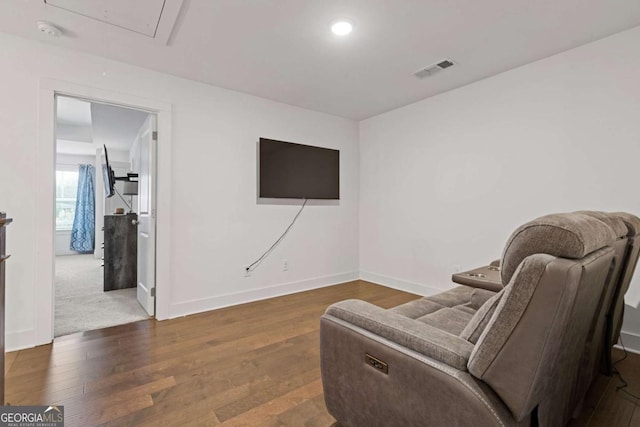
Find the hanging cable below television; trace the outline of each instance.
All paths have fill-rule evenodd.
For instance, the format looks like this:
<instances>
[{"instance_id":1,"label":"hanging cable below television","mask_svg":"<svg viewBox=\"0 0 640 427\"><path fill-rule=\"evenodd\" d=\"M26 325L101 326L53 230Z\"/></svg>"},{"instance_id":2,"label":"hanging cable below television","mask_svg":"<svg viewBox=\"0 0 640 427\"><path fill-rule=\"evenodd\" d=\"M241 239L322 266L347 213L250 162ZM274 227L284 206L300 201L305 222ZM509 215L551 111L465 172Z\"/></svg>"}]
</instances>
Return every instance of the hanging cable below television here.
<instances>
[{"instance_id":1,"label":"hanging cable below television","mask_svg":"<svg viewBox=\"0 0 640 427\"><path fill-rule=\"evenodd\" d=\"M307 203L308 199L304 199L303 203L299 210L289 225L276 241L272 244L270 248L265 251L261 256L248 266L244 270L249 273L255 270L265 258L267 258L272 251L279 245L293 226L304 209Z\"/></svg>"}]
</instances>

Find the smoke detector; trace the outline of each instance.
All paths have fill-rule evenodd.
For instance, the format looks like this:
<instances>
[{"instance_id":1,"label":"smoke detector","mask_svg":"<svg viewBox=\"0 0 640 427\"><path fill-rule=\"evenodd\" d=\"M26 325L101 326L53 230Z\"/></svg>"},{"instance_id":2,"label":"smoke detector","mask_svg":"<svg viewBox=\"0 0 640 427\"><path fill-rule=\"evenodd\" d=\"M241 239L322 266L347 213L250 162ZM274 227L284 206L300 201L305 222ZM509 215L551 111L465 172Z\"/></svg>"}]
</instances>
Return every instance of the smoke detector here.
<instances>
[{"instance_id":1,"label":"smoke detector","mask_svg":"<svg viewBox=\"0 0 640 427\"><path fill-rule=\"evenodd\" d=\"M54 37L58 37L62 35L62 30L58 27L51 23L46 21L37 21L37 27L39 31L47 35Z\"/></svg>"},{"instance_id":2,"label":"smoke detector","mask_svg":"<svg viewBox=\"0 0 640 427\"><path fill-rule=\"evenodd\" d=\"M425 67L412 74L418 78L425 78L433 75L441 71L451 67L456 64L449 59L445 58L438 62Z\"/></svg>"}]
</instances>

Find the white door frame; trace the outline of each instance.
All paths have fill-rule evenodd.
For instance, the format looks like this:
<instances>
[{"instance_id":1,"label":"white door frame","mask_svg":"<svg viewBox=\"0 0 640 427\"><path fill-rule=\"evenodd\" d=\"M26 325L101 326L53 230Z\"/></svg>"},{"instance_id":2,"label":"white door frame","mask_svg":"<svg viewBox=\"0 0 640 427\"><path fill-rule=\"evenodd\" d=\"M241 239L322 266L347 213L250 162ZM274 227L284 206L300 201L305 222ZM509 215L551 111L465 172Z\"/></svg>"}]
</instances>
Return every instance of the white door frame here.
<instances>
[{"instance_id":1,"label":"white door frame","mask_svg":"<svg viewBox=\"0 0 640 427\"><path fill-rule=\"evenodd\" d=\"M171 215L171 163L172 141L172 107L170 103L107 90L79 85L59 80L49 79L41 79L39 83L38 125L39 133L36 156L37 174L34 178L37 184L36 211L38 218L34 218L37 245L34 261L36 282L35 287L35 311L34 315L35 345L40 345L52 342L54 335L54 293L55 225L54 217L55 207L55 164L56 160L55 125L55 95L64 95L104 103L144 110L157 115L157 127L158 131L156 179L157 203L156 229L162 231L156 235L156 319L160 320L169 319L169 307L171 268L170 245Z\"/></svg>"}]
</instances>

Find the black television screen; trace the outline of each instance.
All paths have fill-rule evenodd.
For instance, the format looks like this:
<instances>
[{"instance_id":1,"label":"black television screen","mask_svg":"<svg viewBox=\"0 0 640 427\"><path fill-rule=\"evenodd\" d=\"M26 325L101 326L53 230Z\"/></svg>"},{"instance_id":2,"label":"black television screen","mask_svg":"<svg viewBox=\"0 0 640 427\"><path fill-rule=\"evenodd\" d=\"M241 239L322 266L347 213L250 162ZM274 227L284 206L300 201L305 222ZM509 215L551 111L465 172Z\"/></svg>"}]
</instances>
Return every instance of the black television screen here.
<instances>
[{"instance_id":1,"label":"black television screen","mask_svg":"<svg viewBox=\"0 0 640 427\"><path fill-rule=\"evenodd\" d=\"M103 145L104 149L105 158L105 162L102 166L103 176L104 192L106 198L112 197L115 193L115 178L114 173L110 166L108 156L106 145Z\"/></svg>"},{"instance_id":2,"label":"black television screen","mask_svg":"<svg viewBox=\"0 0 640 427\"><path fill-rule=\"evenodd\" d=\"M330 149L261 138L259 144L259 197L264 198L335 199L339 199L340 182L339 177L339 150Z\"/></svg>"}]
</instances>

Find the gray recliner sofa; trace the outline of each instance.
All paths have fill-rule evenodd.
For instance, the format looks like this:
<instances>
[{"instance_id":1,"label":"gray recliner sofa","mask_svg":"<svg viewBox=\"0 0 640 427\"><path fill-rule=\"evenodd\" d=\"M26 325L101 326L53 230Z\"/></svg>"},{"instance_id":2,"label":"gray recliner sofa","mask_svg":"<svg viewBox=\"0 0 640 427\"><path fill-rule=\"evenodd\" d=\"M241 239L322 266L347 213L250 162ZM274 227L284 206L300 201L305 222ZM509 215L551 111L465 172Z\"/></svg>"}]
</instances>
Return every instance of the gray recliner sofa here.
<instances>
[{"instance_id":1,"label":"gray recliner sofa","mask_svg":"<svg viewBox=\"0 0 640 427\"><path fill-rule=\"evenodd\" d=\"M463 286L386 310L359 300L348 300L330 306L321 319L321 366L325 399L329 412L345 427L372 426L526 426L531 425L564 426L574 410L579 370L600 302L611 282L617 236L610 226L592 216L582 213L550 215L536 219L518 228L507 241L501 262L502 291L495 292Z\"/></svg>"},{"instance_id":2,"label":"gray recliner sofa","mask_svg":"<svg viewBox=\"0 0 640 427\"><path fill-rule=\"evenodd\" d=\"M611 245L614 250L614 260L609 281L606 286L593 319L580 365L580 375L574 389L574 415L578 415L582 408L588 390L599 372L611 375L613 366L612 359L612 349L619 337L624 313L624 296L628 289L636 268L640 252L640 218L628 213L622 212L578 211L578 213L593 217L608 225L617 237ZM500 260L492 262L489 266L454 275L453 280L468 286L492 290L496 292L502 289L503 285L493 270L499 269ZM481 279L472 277L480 273Z\"/></svg>"}]
</instances>

